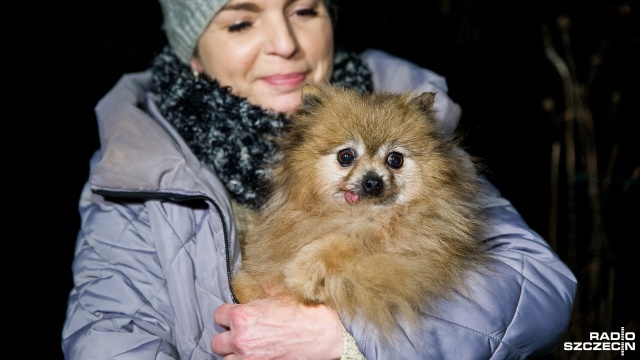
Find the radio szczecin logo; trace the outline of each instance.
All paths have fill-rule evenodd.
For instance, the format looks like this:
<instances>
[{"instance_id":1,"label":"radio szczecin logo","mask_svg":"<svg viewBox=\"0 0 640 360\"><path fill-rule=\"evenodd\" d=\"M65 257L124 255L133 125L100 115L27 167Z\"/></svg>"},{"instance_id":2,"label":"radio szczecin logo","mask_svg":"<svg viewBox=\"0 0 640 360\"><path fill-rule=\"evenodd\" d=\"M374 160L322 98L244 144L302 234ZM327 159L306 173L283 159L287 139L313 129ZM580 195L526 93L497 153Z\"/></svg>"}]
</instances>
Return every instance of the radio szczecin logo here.
<instances>
[{"instance_id":1,"label":"radio szczecin logo","mask_svg":"<svg viewBox=\"0 0 640 360\"><path fill-rule=\"evenodd\" d=\"M623 326L620 332L601 332L603 333L593 332L589 332L589 341L581 342L564 342L564 350L569 351L620 351L621 356L624 356L625 351L635 351L635 332L625 332Z\"/></svg>"}]
</instances>

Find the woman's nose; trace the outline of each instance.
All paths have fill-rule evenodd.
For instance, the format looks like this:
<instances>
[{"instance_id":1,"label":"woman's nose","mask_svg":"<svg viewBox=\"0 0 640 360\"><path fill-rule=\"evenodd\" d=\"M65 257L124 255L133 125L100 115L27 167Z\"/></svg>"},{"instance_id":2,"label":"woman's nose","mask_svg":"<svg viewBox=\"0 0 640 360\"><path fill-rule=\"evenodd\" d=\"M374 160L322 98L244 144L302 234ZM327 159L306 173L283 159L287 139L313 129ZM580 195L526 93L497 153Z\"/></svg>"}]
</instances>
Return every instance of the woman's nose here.
<instances>
[{"instance_id":1,"label":"woman's nose","mask_svg":"<svg viewBox=\"0 0 640 360\"><path fill-rule=\"evenodd\" d=\"M291 57L298 51L298 44L293 26L285 18L280 18L278 19L274 19L267 34L265 46L265 51L269 54L276 55L287 58Z\"/></svg>"}]
</instances>

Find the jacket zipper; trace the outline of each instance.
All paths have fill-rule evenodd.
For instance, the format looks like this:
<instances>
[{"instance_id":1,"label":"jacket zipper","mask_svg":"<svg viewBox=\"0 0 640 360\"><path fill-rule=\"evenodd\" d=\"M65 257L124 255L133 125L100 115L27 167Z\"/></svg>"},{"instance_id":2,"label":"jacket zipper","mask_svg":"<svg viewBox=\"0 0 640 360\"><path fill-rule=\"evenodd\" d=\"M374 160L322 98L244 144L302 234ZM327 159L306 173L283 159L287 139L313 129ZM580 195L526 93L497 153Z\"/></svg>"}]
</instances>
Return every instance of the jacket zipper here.
<instances>
[{"instance_id":1,"label":"jacket zipper","mask_svg":"<svg viewBox=\"0 0 640 360\"><path fill-rule=\"evenodd\" d=\"M230 244L227 225L224 214L219 206L214 200L209 197L201 195L196 196L171 193L144 192L111 191L98 189L92 191L98 195L133 199L160 200L168 200L176 202L199 199L206 200L204 201L213 204L221 220L224 235L225 257L228 284L232 299L235 304L239 304L231 284L232 271L230 261Z\"/></svg>"}]
</instances>

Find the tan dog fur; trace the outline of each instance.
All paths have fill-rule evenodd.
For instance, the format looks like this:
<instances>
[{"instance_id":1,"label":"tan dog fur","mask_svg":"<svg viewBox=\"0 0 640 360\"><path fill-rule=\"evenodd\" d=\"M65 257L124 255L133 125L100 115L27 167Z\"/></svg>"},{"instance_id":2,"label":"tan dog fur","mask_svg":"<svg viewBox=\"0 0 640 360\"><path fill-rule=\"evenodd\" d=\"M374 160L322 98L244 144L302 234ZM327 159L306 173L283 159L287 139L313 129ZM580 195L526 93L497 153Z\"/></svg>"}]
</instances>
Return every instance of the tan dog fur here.
<instances>
[{"instance_id":1,"label":"tan dog fur","mask_svg":"<svg viewBox=\"0 0 640 360\"><path fill-rule=\"evenodd\" d=\"M292 115L291 128L280 142L281 158L273 172L272 195L255 226L250 227L244 243L242 268L233 276L232 283L237 299L243 303L270 295L289 294L304 304L328 304L349 319L360 317L376 326L386 335L391 335L399 318L415 321L420 311L428 311L435 300L465 290L469 272L483 267L488 260L477 239L483 225L475 163L454 139L440 133L432 110L436 93L400 94L375 93L368 95L329 85L304 85L301 107ZM354 163L340 164L338 152L350 148L343 160L355 159ZM383 185L367 192L365 182L373 176L373 185ZM392 152L392 165L387 161Z\"/></svg>"}]
</instances>

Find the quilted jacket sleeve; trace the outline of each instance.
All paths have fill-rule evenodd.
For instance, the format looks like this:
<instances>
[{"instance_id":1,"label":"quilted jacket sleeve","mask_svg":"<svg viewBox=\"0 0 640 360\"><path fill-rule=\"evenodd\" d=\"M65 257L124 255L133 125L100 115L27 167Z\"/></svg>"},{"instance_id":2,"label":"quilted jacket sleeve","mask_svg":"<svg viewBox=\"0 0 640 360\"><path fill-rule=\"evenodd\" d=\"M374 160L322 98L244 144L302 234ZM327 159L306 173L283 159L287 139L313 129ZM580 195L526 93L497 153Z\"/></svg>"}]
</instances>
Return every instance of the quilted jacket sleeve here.
<instances>
[{"instance_id":1,"label":"quilted jacket sleeve","mask_svg":"<svg viewBox=\"0 0 640 360\"><path fill-rule=\"evenodd\" d=\"M62 344L66 359L179 359L173 340L172 327L173 315L168 307L156 305L169 303L163 272L155 254L153 245L148 242L151 237L147 217L142 203L121 204L107 201L92 193L86 186L81 197L80 209L82 225L78 237L73 265L74 285L68 303L67 317L63 330Z\"/></svg>"}]
</instances>

